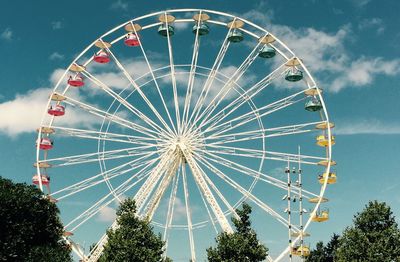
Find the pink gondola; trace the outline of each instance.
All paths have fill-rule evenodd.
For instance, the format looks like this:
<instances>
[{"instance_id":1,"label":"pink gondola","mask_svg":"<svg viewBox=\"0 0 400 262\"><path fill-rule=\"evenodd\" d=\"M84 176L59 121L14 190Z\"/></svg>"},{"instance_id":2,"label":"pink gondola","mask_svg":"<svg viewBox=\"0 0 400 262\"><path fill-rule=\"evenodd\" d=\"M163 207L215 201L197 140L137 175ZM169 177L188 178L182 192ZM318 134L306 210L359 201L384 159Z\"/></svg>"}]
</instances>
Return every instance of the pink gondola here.
<instances>
[{"instance_id":1,"label":"pink gondola","mask_svg":"<svg viewBox=\"0 0 400 262\"><path fill-rule=\"evenodd\" d=\"M49 138L48 138L44 137L46 138L41 138L39 142L39 148L43 150L49 150L53 148L53 141ZM37 142L36 145L38 144Z\"/></svg>"},{"instance_id":2,"label":"pink gondola","mask_svg":"<svg viewBox=\"0 0 400 262\"><path fill-rule=\"evenodd\" d=\"M93 60L98 63L108 63L110 61L110 57L109 57L108 53L103 50L99 51L96 55L95 53Z\"/></svg>"},{"instance_id":3,"label":"pink gondola","mask_svg":"<svg viewBox=\"0 0 400 262\"><path fill-rule=\"evenodd\" d=\"M139 46L140 44L138 38L138 36L137 35L133 33L128 33L130 34L127 34L124 41L125 45L130 46Z\"/></svg>"},{"instance_id":4,"label":"pink gondola","mask_svg":"<svg viewBox=\"0 0 400 262\"><path fill-rule=\"evenodd\" d=\"M50 106L50 108L48 110L48 114L52 115L53 116L63 116L65 113L65 107L61 105L56 105L54 106Z\"/></svg>"},{"instance_id":5,"label":"pink gondola","mask_svg":"<svg viewBox=\"0 0 400 262\"><path fill-rule=\"evenodd\" d=\"M41 179L42 185L48 186L50 182L50 177L46 175L41 175ZM34 175L32 178L32 180L33 184L38 185L39 185L39 175Z\"/></svg>"},{"instance_id":6,"label":"pink gondola","mask_svg":"<svg viewBox=\"0 0 400 262\"><path fill-rule=\"evenodd\" d=\"M75 87L80 87L84 85L83 78L80 74L78 74L74 76L70 76L68 80L68 84Z\"/></svg>"}]
</instances>

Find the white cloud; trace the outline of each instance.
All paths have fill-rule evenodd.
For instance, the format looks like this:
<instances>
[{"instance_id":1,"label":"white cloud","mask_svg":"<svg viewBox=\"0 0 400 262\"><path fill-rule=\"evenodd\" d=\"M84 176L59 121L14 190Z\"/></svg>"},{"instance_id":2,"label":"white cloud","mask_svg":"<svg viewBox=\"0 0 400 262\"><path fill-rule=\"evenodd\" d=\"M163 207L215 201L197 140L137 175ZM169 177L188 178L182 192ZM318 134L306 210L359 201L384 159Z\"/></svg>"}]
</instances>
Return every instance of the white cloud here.
<instances>
[{"instance_id":1,"label":"white cloud","mask_svg":"<svg viewBox=\"0 0 400 262\"><path fill-rule=\"evenodd\" d=\"M61 68L57 68L59 69L55 69L50 76L49 80L51 85L52 86L56 85L59 80L63 75L65 70Z\"/></svg>"},{"instance_id":2,"label":"white cloud","mask_svg":"<svg viewBox=\"0 0 400 262\"><path fill-rule=\"evenodd\" d=\"M21 94L17 94L14 99L7 101L0 102L0 128L0 132L12 137L16 136L23 133L34 132L39 127L41 119L45 113L49 96L52 92L52 88L46 87L40 87ZM100 119L77 108L71 106L66 108L66 113L63 117L58 117L56 124L60 126L82 128L90 128L101 120ZM92 73L110 87L118 89L126 88L130 84L128 80L118 68L114 68L114 72L101 72L101 67L91 66L89 71L98 73ZM140 76L149 72L147 65L144 61L138 60L133 62L127 61L121 61L124 65L127 71L135 78ZM64 69L55 69L49 78L50 86L55 86L64 73ZM67 95L85 103L85 97L81 95L79 89L70 89ZM101 92L99 88L93 88L86 94L90 96ZM85 80L88 87L93 86L89 80ZM161 65L156 63L152 63L156 68ZM54 60L59 54L53 56ZM66 81L65 77L62 81ZM124 114L122 111L120 114Z\"/></svg>"},{"instance_id":3,"label":"white cloud","mask_svg":"<svg viewBox=\"0 0 400 262\"><path fill-rule=\"evenodd\" d=\"M335 92L350 86L355 87L359 87L370 84L372 83L377 75L381 75L394 76L400 72L400 59L390 60L384 60L381 58L376 58L374 59L362 57L346 65L346 66L331 84L331 90Z\"/></svg>"},{"instance_id":4,"label":"white cloud","mask_svg":"<svg viewBox=\"0 0 400 262\"><path fill-rule=\"evenodd\" d=\"M178 197L177 196L175 200L174 213L174 219L177 220L181 219L185 217L186 217L186 209L184 201L180 198ZM192 206L191 209L193 209L193 208ZM193 212L193 210L192 210L192 214Z\"/></svg>"},{"instance_id":5,"label":"white cloud","mask_svg":"<svg viewBox=\"0 0 400 262\"><path fill-rule=\"evenodd\" d=\"M268 6L267 2L265 1L260 1L255 7L248 11L242 14L237 15L246 19L253 22L257 22L260 26L268 29L268 27L274 17L274 12L272 8ZM258 10L263 10L262 12Z\"/></svg>"},{"instance_id":6,"label":"white cloud","mask_svg":"<svg viewBox=\"0 0 400 262\"><path fill-rule=\"evenodd\" d=\"M3 39L9 41L13 39L13 34L14 36L13 30L12 32L11 28L7 27L1 34L0 36L2 40Z\"/></svg>"},{"instance_id":7,"label":"white cloud","mask_svg":"<svg viewBox=\"0 0 400 262\"><path fill-rule=\"evenodd\" d=\"M106 206L101 209L100 210L97 216L97 220L103 222L114 222L117 216L116 215L116 210L113 208Z\"/></svg>"},{"instance_id":8,"label":"white cloud","mask_svg":"<svg viewBox=\"0 0 400 262\"><path fill-rule=\"evenodd\" d=\"M375 29L377 34L381 34L384 32L385 28L385 26L382 19L375 17L374 18L370 18L364 19L359 23L358 28L361 30L370 30Z\"/></svg>"},{"instance_id":9,"label":"white cloud","mask_svg":"<svg viewBox=\"0 0 400 262\"><path fill-rule=\"evenodd\" d=\"M351 0L352 3L357 7L361 8L367 5L371 0Z\"/></svg>"},{"instance_id":10,"label":"white cloud","mask_svg":"<svg viewBox=\"0 0 400 262\"><path fill-rule=\"evenodd\" d=\"M62 60L64 59L64 55L61 54L57 52L53 52L49 57L50 60Z\"/></svg>"},{"instance_id":11,"label":"white cloud","mask_svg":"<svg viewBox=\"0 0 400 262\"><path fill-rule=\"evenodd\" d=\"M95 77L106 85L111 88L122 89L126 88L129 84L130 83L128 79L122 74L124 73L116 72L103 72L105 73L94 74ZM90 83L90 86L96 86L92 83Z\"/></svg>"},{"instance_id":12,"label":"white cloud","mask_svg":"<svg viewBox=\"0 0 400 262\"><path fill-rule=\"evenodd\" d=\"M337 8L333 8L332 10L335 15L343 15L344 13L345 12L341 9Z\"/></svg>"},{"instance_id":13,"label":"white cloud","mask_svg":"<svg viewBox=\"0 0 400 262\"><path fill-rule=\"evenodd\" d=\"M0 121L0 132L1 132L11 137L14 137L22 133L33 132L39 127L43 114L45 114L46 106L49 96L52 92L52 88L39 88L34 90L31 90L24 94L17 94L14 100L7 101L0 104L0 117L3 121ZM65 126L84 126L88 127L94 123L96 119L87 113L83 113L76 109L69 107L66 112L65 116L59 118L57 124Z\"/></svg>"},{"instance_id":14,"label":"white cloud","mask_svg":"<svg viewBox=\"0 0 400 262\"><path fill-rule=\"evenodd\" d=\"M0 104L0 117L3 121L0 121L0 131L10 136L14 136L24 132L31 132L35 130L38 126L41 118L44 112L46 102L50 93L50 88L40 88L38 89L28 91L25 95L17 94L14 100L4 102Z\"/></svg>"},{"instance_id":15,"label":"white cloud","mask_svg":"<svg viewBox=\"0 0 400 262\"><path fill-rule=\"evenodd\" d=\"M316 75L317 81L325 90L329 90L333 92L337 92L344 88L365 86L371 84L378 75L392 76L399 72L400 59L386 60L380 57L361 57L354 59L345 46L346 41L353 40L354 36L351 25L344 25L335 32L327 32L315 29L310 27L306 28L295 28L283 25L271 23L268 15L258 10L258 8L243 14L251 20L262 25L267 24L266 28L281 40L302 59L305 64L312 74ZM382 20L374 17L360 27L376 27L378 33L382 33L384 29ZM370 1L366 0L359 4L362 6L366 5Z\"/></svg>"},{"instance_id":16,"label":"white cloud","mask_svg":"<svg viewBox=\"0 0 400 262\"><path fill-rule=\"evenodd\" d=\"M62 21L53 21L52 23L51 21L51 26L53 30L58 30L63 28L64 27L64 23L63 25Z\"/></svg>"},{"instance_id":17,"label":"white cloud","mask_svg":"<svg viewBox=\"0 0 400 262\"><path fill-rule=\"evenodd\" d=\"M345 39L349 38L351 31L346 25L340 29L334 34L327 33L310 28L299 30L293 30L286 28L282 38L303 60L310 70L312 74L316 73L323 87L327 87L330 91L337 92L344 88L352 87L356 86L359 87L371 84L378 75L382 75L393 76L399 71L398 67L400 59L386 60L382 58L360 57L354 61L344 46Z\"/></svg>"},{"instance_id":18,"label":"white cloud","mask_svg":"<svg viewBox=\"0 0 400 262\"><path fill-rule=\"evenodd\" d=\"M42 117L45 113L47 103L49 96L52 92L52 88L45 87L41 87L33 90L30 90L23 94L17 94L14 99L0 103L0 124L0 132L12 137L14 137L22 133L33 132L39 127ZM81 110L71 107L67 107L66 114L62 117L58 118L57 123L62 126L73 127L90 127L97 122L98 119L88 113L80 111ZM51 75L49 80L52 86L56 83L63 73L64 69L56 69ZM79 91L76 89L71 91L68 95L82 101L85 101L83 97L79 95Z\"/></svg>"},{"instance_id":19,"label":"white cloud","mask_svg":"<svg viewBox=\"0 0 400 262\"><path fill-rule=\"evenodd\" d=\"M192 25L192 24L185 22L175 22L174 25L175 29L179 31L180 30L184 30L188 28L188 27Z\"/></svg>"},{"instance_id":20,"label":"white cloud","mask_svg":"<svg viewBox=\"0 0 400 262\"><path fill-rule=\"evenodd\" d=\"M231 76L236 72L237 68L236 66L226 66L220 68L216 76L212 82L207 95L204 101L205 106L213 100L222 89ZM207 76L196 76L193 88L192 98L190 107L194 107L206 83L209 72L210 71L206 71ZM176 77L175 77L177 84L178 88L182 89L179 95L186 95L186 92L181 92L186 90L189 78L189 68L184 69L175 69ZM247 73L240 78L237 84L242 85L247 84L251 84L257 78L252 72L248 71ZM224 90L230 90L224 95L224 100L229 100L237 96L237 92L232 88ZM162 83L167 84L171 84L171 76L169 75L161 79ZM185 101L185 96L179 96L178 100L182 105ZM174 101L172 100L167 104L170 106L174 106ZM222 96L219 94L219 98ZM219 99L215 100L218 101Z\"/></svg>"},{"instance_id":21,"label":"white cloud","mask_svg":"<svg viewBox=\"0 0 400 262\"><path fill-rule=\"evenodd\" d=\"M130 85L130 81L128 79L124 74L120 68L116 67L112 68L108 71L101 71L102 67L101 67L96 64L91 63L89 67L88 66L88 71L92 73L92 75L109 87L115 89L121 90L126 88ZM133 79L136 80L137 78L149 73L149 69L147 63L142 60L136 60L133 62L126 60L121 59L121 63ZM135 81L138 85L151 77L150 73L148 76L144 78L146 80ZM153 70L158 68L160 65L154 61L152 64ZM88 80L89 86L94 87L96 85ZM98 88L94 88L93 91L96 92L95 90L98 90Z\"/></svg>"},{"instance_id":22,"label":"white cloud","mask_svg":"<svg viewBox=\"0 0 400 262\"><path fill-rule=\"evenodd\" d=\"M128 3L124 2L122 0L118 0L114 2L110 5L111 9L120 10L124 10L125 12L128 8Z\"/></svg>"},{"instance_id":23,"label":"white cloud","mask_svg":"<svg viewBox=\"0 0 400 262\"><path fill-rule=\"evenodd\" d=\"M365 134L388 135L400 135L400 123L385 123L379 120L375 119L370 119L368 120L360 120L345 122L337 125L334 130L334 133L340 135L350 135Z\"/></svg>"}]
</instances>

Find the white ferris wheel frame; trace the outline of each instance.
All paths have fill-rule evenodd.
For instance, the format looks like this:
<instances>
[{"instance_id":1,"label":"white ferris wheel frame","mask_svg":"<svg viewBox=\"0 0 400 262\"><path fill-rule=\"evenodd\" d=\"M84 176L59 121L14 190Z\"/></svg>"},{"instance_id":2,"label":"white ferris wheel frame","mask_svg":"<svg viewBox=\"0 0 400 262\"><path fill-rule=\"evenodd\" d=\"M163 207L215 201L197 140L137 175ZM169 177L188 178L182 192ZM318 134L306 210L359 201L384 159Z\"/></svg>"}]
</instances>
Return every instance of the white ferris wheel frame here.
<instances>
[{"instance_id":1,"label":"white ferris wheel frame","mask_svg":"<svg viewBox=\"0 0 400 262\"><path fill-rule=\"evenodd\" d=\"M234 21L237 19L242 21L247 25L260 31L267 35L272 35L278 44L271 45L276 51L288 61L298 57L284 43L268 31L257 25L245 19L229 14L212 10L200 9L172 9L174 10L160 11L149 14L133 19L114 28L102 35L87 47L73 60L57 83L54 89L54 93L56 92L69 71L69 68L76 63L90 49L99 41L103 42L103 38L110 34L115 32L128 24L132 24L141 20L162 15L192 12L212 14L228 18ZM171 42L168 33L167 38L170 63L167 67L171 69L172 86L174 93L174 100L177 122L176 128L167 109L168 117L174 130L173 131L160 115L159 117L157 110L150 101L146 101L146 95L142 95L145 101L157 116L165 128L172 132L179 132L183 129L183 124L193 123L200 119L205 114L210 115L216 107L210 109L211 102L201 114L199 109L196 115L189 116L189 110L186 103L191 103L188 94L193 85L193 79L197 73L193 68L201 68L197 63L199 40L198 42L199 35L197 29L193 53L192 63L185 66L190 66L189 79L188 87L182 121L180 121L180 115L178 101L176 93L175 67L182 65L174 65ZM210 207L214 213L215 219L210 220L214 226L217 221L224 231L232 232L231 227L226 219L226 215L230 213L235 213L232 209L228 212L224 212L219 206L214 198L208 185L212 186L212 182L207 180L207 176L201 176L204 172L198 164L192 158L192 156L182 143L180 150L191 169L198 186L202 187L203 192L209 193L208 199L202 198L211 219L211 213L207 206L206 202L210 203ZM123 157L125 156L117 155L113 156L114 153L118 153L125 152L131 154L141 148L145 148L151 146L151 141L145 141L142 137L138 137L108 133L108 129L104 132L99 131L85 132L83 130L53 126L54 120L54 115L47 126L75 135L79 137L90 138L104 136L104 141L107 139L111 141L135 141L130 148L114 152L108 151L104 156L104 147L102 161L106 160L109 153L109 159ZM147 174L149 178L146 180L135 197L138 204L138 210L143 207L141 205L150 195L151 191L150 184L155 181L164 168L168 163L168 158L160 156L158 158L146 161L145 164L140 164L134 161L128 163L141 170L145 170L157 161L160 161L150 174L149 170L146 174L138 175L139 179L134 184L145 178ZM150 137L157 138L157 133L164 129L150 119L145 118L156 131L154 132L138 125L133 125L128 121L119 118L114 114L98 109L69 97L66 102L91 112L91 113L103 116L104 121L112 119L122 125L128 127L137 129L146 134ZM317 91L317 95L322 105L323 121L277 128L263 129L263 132L272 132L271 136L293 133L300 133L310 131L303 128L322 123L328 123L326 130L327 136L331 138L331 128L328 113L321 93ZM245 198L249 198L259 206L278 220L282 219L283 223L287 225L287 221L271 208L256 197L251 194L251 189L246 189L242 187L233 180L228 180L230 184L237 188L241 192ZM89 258L68 238L65 238L77 255L86 261L96 261L100 255L107 240L106 235L100 240ZM169 170L173 173L178 172L176 177L168 174L164 177L170 177L173 188L170 199L174 199L176 196L177 181L181 175L183 182L185 195L189 195L187 186L185 168L180 167L176 163ZM100 138L99 141L99 153L87 154L68 158L70 159L63 158L45 159L50 162L55 162L64 160L67 161L59 166L67 165L76 163L80 161L82 163L96 161L100 161L99 155L100 151ZM114 97L120 104L119 106L124 105L133 112L137 110L124 99L85 70L83 74L92 81L97 81L99 86L110 95ZM301 161L304 163L314 164L316 160L323 160L327 162L325 172L329 173L332 161L332 142L329 138L325 158L320 158L303 155ZM204 222L193 225L190 218L190 207L189 199L185 197L185 204L188 221L187 227L189 234L191 254L192 258L196 258L194 248L193 234L192 230L197 226L201 226ZM267 111L263 112L258 107L256 110L260 118L264 115L278 110L293 101L289 99L305 92L303 90L292 97L287 97L278 103L265 106ZM283 184L281 180L275 179L260 172L251 169L247 172L256 179L260 179L283 189L287 188L287 185ZM214 80L221 76L221 73L217 71L226 51L222 47L219 53L212 68L205 68L211 73L207 77L207 81L211 78ZM308 194L319 198L310 214L315 214L319 208L326 190L328 177L326 177L318 195L302 189L297 192ZM131 77L118 60L110 49L106 47L112 58L123 72L131 84L135 87L135 91L141 93L140 88ZM223 172L214 167L210 161L215 160L216 154L212 159L204 155L197 155L199 161L205 166L213 167L214 172L225 180ZM225 85L231 84L240 89L241 87L237 85L237 81L244 73L249 65L244 63L237 70L236 79L222 75L228 80ZM298 155L290 155L277 152L268 152L272 159L282 161L296 161ZM62 189L68 192L64 197L83 190L87 187L92 186L96 184L92 178L82 182L77 190L73 191L73 185L69 188ZM304 71L307 77L307 81L308 89L318 88L316 82L302 61L298 59L299 65ZM150 80L155 82L158 90L160 92L154 72L163 68L152 69L142 45L140 45L144 56L153 79ZM290 252L290 245L275 259L269 258L270 261L279 261ZM121 172L127 171L119 171L119 167L115 170L106 170L98 175L111 174L111 176L117 176ZM258 39L264 35L258 35L246 29L240 28L240 30L246 34ZM209 19L207 23L216 25L227 26L227 22ZM49 99L41 123L41 127L46 125L46 121L47 109L50 105L52 99ZM268 158L264 147L264 152L253 152L255 157L259 157L263 160ZM118 188L114 188L109 184L110 192L115 198L119 199ZM193 19L184 18L182 19L176 19L173 23L193 23ZM142 30L155 27L161 24L161 21L156 23L142 26ZM36 153L36 163L44 162L40 158L40 150L37 146ZM242 141L246 141L246 136L255 134L250 131L241 133ZM308 228L311 222L311 215L302 229L302 232ZM165 226L164 239L166 241L168 225L172 221L167 221ZM224 132L214 134L214 138L224 138ZM238 164L234 167L242 172L247 168ZM113 44L121 40L125 35L120 36L109 43ZM293 240L293 244L301 240L303 236L301 234ZM66 96L69 86L67 86L60 95ZM171 200L168 207L168 215L173 208ZM85 221L93 216L96 213L88 213ZM43 185L41 179L39 179L39 188L43 191ZM37 174L41 174L40 166L36 164ZM42 138L42 131L40 128L38 134L38 139ZM146 159L151 153L143 155L140 159ZM248 116L238 120L248 121ZM201 122L197 128L202 127L205 123ZM114 222L111 228L116 228L117 224ZM124 184L125 187L133 178L133 177ZM189 131L196 127L190 125ZM90 58L84 66L92 61ZM193 113L198 106L196 102ZM174 152L168 150L168 154L173 154ZM259 44L252 51L256 51ZM133 144L140 144L140 146L133 146ZM144 193L139 195L141 189ZM266 135L259 138L265 139ZM269 81L267 77L264 81ZM104 179L105 183L110 183ZM218 192L213 187L214 192ZM211 204L214 200L215 205ZM231 166L236 163L230 163ZM214 154L210 152L207 154Z\"/></svg>"}]
</instances>

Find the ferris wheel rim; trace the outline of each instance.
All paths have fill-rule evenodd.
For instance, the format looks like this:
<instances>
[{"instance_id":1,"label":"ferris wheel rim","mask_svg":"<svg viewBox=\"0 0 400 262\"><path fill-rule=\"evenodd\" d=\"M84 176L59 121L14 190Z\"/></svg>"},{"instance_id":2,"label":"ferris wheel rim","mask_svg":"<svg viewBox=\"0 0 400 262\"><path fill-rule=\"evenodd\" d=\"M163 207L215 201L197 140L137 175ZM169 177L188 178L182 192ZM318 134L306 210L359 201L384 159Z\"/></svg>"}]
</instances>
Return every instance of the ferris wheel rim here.
<instances>
[{"instance_id":1,"label":"ferris wheel rim","mask_svg":"<svg viewBox=\"0 0 400 262\"><path fill-rule=\"evenodd\" d=\"M171 10L163 11L156 12L127 21L132 22L139 21L142 19L167 13L184 12L192 12L201 11L219 15L226 16L232 18L238 18L238 17L225 13L210 10L202 9L175 9ZM69 68L79 60L94 44L97 40L86 48L81 54L76 57L70 65L64 72L63 77L60 78L53 91L53 92L57 91L58 86L60 85L62 80L68 72ZM327 159L328 163L326 169L328 173L332 165L331 164L332 153L331 150L332 144L330 140L328 140L327 153L328 154ZM319 197L320 199L314 208L313 212L314 214L320 205L327 186L327 180L325 180L323 185L322 185ZM300 59L300 64L311 81L312 85L309 85L309 88L313 88L317 86L312 76L309 72L306 67ZM323 97L319 92L318 96L323 106L323 110L325 121L329 123L329 119L328 114ZM260 30L265 32L266 34L270 34L269 32L262 28L245 19L239 18L244 22ZM100 39L117 30L127 24L123 23L104 34L98 39ZM296 57L294 53L282 42L276 37L275 37L277 41L291 53ZM309 219L303 229L306 230L311 223L311 219ZM40 161L39 152L39 148L37 148L37 163L41 162ZM328 125L327 132L329 137L331 137L331 129ZM69 85L63 90L62 94L66 94L69 88ZM37 136L39 140L42 134L40 129ZM50 104L51 100L49 98L46 109L47 109ZM39 179L39 186L43 191L42 185ZM37 169L37 173L40 174L40 169L38 165ZM42 127L44 123L44 116L41 122ZM152 27L156 26L158 24L154 24ZM285 249L286 253L289 251ZM295 241L299 239L298 237ZM279 259L280 257L276 258Z\"/></svg>"}]
</instances>

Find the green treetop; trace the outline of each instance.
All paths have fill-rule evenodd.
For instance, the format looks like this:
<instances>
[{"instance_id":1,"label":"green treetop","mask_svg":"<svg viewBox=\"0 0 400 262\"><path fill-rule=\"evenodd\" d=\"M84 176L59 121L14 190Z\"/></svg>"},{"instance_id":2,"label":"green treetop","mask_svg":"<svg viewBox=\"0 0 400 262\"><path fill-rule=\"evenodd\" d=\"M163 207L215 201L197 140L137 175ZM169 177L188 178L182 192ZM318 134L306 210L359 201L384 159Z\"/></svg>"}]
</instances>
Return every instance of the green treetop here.
<instances>
[{"instance_id":1,"label":"green treetop","mask_svg":"<svg viewBox=\"0 0 400 262\"><path fill-rule=\"evenodd\" d=\"M161 239L161 236L153 233L153 230L148 221L139 219L136 215L136 206L134 200L130 199L126 199L120 206L117 212L117 222L119 226L116 230L107 230L108 241L104 248L103 254L100 258L100 262L109 262L113 261L117 262L121 261L128 262L149 262L172 261L168 258L164 261L164 243Z\"/></svg>"},{"instance_id":2,"label":"green treetop","mask_svg":"<svg viewBox=\"0 0 400 262\"><path fill-rule=\"evenodd\" d=\"M375 261L379 262L400 261L400 231L390 207L385 203L380 203L376 201L370 201L362 212L356 214L353 220L354 225L346 228L343 233L336 253L337 257L337 261Z\"/></svg>"},{"instance_id":3,"label":"green treetop","mask_svg":"<svg viewBox=\"0 0 400 262\"><path fill-rule=\"evenodd\" d=\"M231 234L224 232L220 233L216 238L217 246L208 248L207 251L208 260L211 262L243 262L247 261L252 262L262 261L268 256L268 248L260 243L255 232L251 227L250 215L252 210L248 204L244 203L243 202L242 209L237 209L236 212L240 218L232 218L232 221L235 227L235 232Z\"/></svg>"},{"instance_id":4,"label":"green treetop","mask_svg":"<svg viewBox=\"0 0 400 262\"><path fill-rule=\"evenodd\" d=\"M72 261L70 254L70 249L66 243L62 240L63 228L58 216L59 211L55 204L46 199L41 191L35 187L19 183L13 183L11 180L0 178L0 261L40 261L63 262Z\"/></svg>"}]
</instances>

